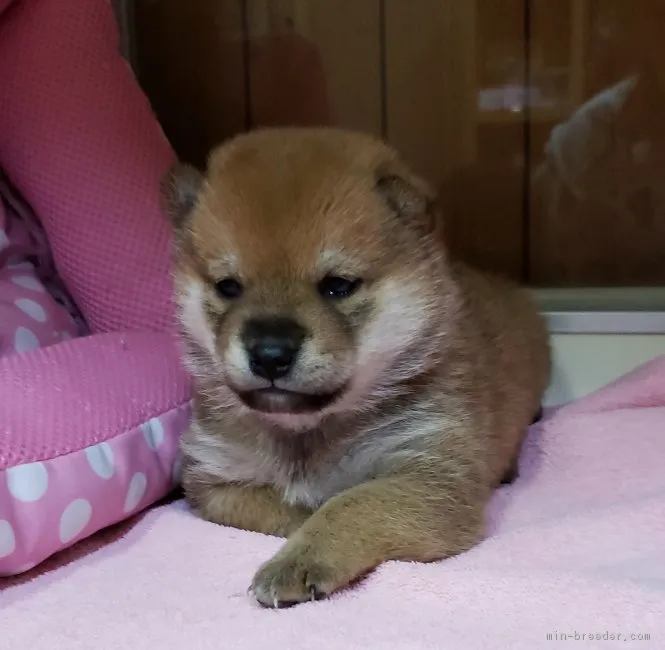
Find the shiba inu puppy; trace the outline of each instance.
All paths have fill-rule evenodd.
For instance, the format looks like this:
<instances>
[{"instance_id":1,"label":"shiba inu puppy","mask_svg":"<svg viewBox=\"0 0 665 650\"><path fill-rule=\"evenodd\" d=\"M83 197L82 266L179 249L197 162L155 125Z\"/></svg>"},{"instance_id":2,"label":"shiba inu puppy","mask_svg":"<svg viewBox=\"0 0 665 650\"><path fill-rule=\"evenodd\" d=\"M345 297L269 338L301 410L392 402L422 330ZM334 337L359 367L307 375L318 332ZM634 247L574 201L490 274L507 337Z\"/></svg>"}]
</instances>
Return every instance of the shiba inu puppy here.
<instances>
[{"instance_id":1,"label":"shiba inu puppy","mask_svg":"<svg viewBox=\"0 0 665 650\"><path fill-rule=\"evenodd\" d=\"M439 235L436 202L425 182L414 176L389 146L368 136L333 129L289 128L262 130L236 137L213 152L205 174L186 166L176 166L163 184L164 203L174 229L175 286L186 361L196 385L193 423L182 439L183 485L187 499L200 515L211 522L288 538L281 551L258 570L250 587L258 602L274 608L321 597L345 586L388 559L434 561L463 552L482 540L483 511L494 488L513 473L523 436L537 410L550 373L547 328L526 295L508 282L478 273L450 259Z\"/></svg>"}]
</instances>

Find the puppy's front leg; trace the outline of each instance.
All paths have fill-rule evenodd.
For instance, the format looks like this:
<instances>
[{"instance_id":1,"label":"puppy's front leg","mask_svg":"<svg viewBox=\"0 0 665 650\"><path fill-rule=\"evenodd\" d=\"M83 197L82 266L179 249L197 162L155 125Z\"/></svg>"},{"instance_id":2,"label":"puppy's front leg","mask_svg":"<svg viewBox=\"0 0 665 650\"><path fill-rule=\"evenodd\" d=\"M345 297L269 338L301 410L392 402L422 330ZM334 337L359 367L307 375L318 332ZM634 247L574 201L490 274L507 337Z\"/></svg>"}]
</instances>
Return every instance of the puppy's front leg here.
<instances>
[{"instance_id":1,"label":"puppy's front leg","mask_svg":"<svg viewBox=\"0 0 665 650\"><path fill-rule=\"evenodd\" d=\"M183 474L183 486L188 500L204 519L219 524L281 537L286 537L294 532L307 520L312 512L304 508L289 505L283 502L275 490L268 486L249 486L234 484L209 483L190 480Z\"/></svg>"},{"instance_id":2,"label":"puppy's front leg","mask_svg":"<svg viewBox=\"0 0 665 650\"><path fill-rule=\"evenodd\" d=\"M430 473L423 477L414 474L374 480L351 489L332 499L312 515L275 556L260 568L253 581L251 590L259 602L265 606L277 607L319 598L345 586L387 560L431 561L451 556L468 549L476 543L481 535L483 507L488 493L477 480L459 475L441 479Z\"/></svg>"}]
</instances>

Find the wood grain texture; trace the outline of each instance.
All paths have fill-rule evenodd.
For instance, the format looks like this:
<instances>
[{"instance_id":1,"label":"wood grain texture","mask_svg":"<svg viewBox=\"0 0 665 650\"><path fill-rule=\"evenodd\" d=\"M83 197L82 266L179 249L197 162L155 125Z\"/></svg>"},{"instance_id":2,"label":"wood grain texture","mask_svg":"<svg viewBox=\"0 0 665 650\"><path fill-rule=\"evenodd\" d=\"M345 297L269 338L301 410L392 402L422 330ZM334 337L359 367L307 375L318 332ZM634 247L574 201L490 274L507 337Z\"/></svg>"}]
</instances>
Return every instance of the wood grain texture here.
<instances>
[{"instance_id":1,"label":"wood grain texture","mask_svg":"<svg viewBox=\"0 0 665 650\"><path fill-rule=\"evenodd\" d=\"M487 86L521 85L524 81L523 5L521 0L486 0L479 2L460 2L456 0L419 0L417 12L406 0L386 0L386 89L387 137L439 192L443 212L444 234L453 253L470 263L521 279L523 268L523 191L524 115L521 110L480 110L479 94Z\"/></svg>"},{"instance_id":2,"label":"wood grain texture","mask_svg":"<svg viewBox=\"0 0 665 650\"><path fill-rule=\"evenodd\" d=\"M531 189L530 222L531 278L534 284L550 286L620 286L664 284L665 278L665 126L662 117L665 107L665 73L661 63L665 54L662 26L665 22L665 3L639 0L629 3L618 0L571 0L554 4L545 0L532 0L532 42L548 40L549 49L543 53L550 61L567 57L568 97L561 97L561 108L568 106L568 114L549 124L532 124L531 155L534 171ZM569 12L568 32L555 43L544 34L560 12Z\"/></svg>"},{"instance_id":3,"label":"wood grain texture","mask_svg":"<svg viewBox=\"0 0 665 650\"><path fill-rule=\"evenodd\" d=\"M259 125L337 125L385 136L440 194L446 238L453 252L470 263L543 286L608 286L657 285L665 283L665 74L664 1L652 0L418 0L417 6L411 0L182 0L136 0L134 8L138 75L166 132L180 157L201 165L209 149L231 135ZM520 91L528 83L530 103L525 110Z\"/></svg>"},{"instance_id":4,"label":"wood grain texture","mask_svg":"<svg viewBox=\"0 0 665 650\"><path fill-rule=\"evenodd\" d=\"M379 0L248 0L250 40L251 125L338 125L377 134L381 134L381 93Z\"/></svg>"},{"instance_id":5,"label":"wood grain texture","mask_svg":"<svg viewBox=\"0 0 665 650\"><path fill-rule=\"evenodd\" d=\"M198 165L203 164L210 148L217 143L246 128L245 75L243 48L242 0L138 0L134 3L136 40L136 64L139 80L150 99L156 114L179 156Z\"/></svg>"}]
</instances>

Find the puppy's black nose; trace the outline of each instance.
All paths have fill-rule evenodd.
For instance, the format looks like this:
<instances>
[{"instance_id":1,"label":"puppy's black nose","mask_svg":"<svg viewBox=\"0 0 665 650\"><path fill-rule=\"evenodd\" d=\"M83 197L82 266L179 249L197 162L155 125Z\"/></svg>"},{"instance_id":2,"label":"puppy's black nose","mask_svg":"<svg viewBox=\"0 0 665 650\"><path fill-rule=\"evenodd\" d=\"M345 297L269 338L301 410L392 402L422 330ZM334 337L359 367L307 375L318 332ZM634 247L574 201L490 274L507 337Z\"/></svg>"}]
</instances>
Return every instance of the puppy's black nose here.
<instances>
[{"instance_id":1,"label":"puppy's black nose","mask_svg":"<svg viewBox=\"0 0 665 650\"><path fill-rule=\"evenodd\" d=\"M268 318L264 319L250 319L244 326L241 337L247 351L250 368L255 375L273 381L287 375L295 361L306 334L305 329L292 319L284 318Z\"/></svg>"}]
</instances>

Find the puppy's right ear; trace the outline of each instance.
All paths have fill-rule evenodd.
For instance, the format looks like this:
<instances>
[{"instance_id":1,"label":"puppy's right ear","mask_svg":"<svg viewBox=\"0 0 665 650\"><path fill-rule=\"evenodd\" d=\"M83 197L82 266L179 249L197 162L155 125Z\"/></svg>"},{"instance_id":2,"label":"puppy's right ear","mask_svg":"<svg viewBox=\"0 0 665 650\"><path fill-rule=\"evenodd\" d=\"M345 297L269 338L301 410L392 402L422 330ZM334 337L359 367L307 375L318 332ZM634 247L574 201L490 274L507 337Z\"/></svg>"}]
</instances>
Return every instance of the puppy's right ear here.
<instances>
[{"instance_id":1,"label":"puppy's right ear","mask_svg":"<svg viewBox=\"0 0 665 650\"><path fill-rule=\"evenodd\" d=\"M187 217L196 204L197 199L204 182L204 176L199 170L188 164L176 163L164 177L161 184L161 198L163 210L175 228L179 229L184 223Z\"/></svg>"},{"instance_id":2,"label":"puppy's right ear","mask_svg":"<svg viewBox=\"0 0 665 650\"><path fill-rule=\"evenodd\" d=\"M394 215L405 223L413 227L422 235L430 235L435 233L441 224L436 199L426 183L401 166L401 165L381 165L375 175L375 188Z\"/></svg>"}]
</instances>

